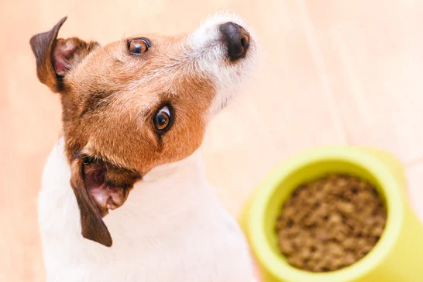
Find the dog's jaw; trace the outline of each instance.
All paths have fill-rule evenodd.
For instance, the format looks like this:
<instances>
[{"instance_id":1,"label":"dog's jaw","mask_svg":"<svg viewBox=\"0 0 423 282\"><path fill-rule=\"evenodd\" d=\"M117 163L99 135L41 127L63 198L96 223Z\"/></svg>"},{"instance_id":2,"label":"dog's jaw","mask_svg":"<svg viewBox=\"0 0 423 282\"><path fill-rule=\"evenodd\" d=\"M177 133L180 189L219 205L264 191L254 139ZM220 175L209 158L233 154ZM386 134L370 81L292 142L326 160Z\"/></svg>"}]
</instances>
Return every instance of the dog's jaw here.
<instances>
[{"instance_id":1,"label":"dog's jaw","mask_svg":"<svg viewBox=\"0 0 423 282\"><path fill-rule=\"evenodd\" d=\"M254 33L242 19L235 14L227 13L220 13L205 20L199 28L186 39L190 50L189 55L196 63L199 70L209 74L215 82L216 94L210 107L209 116L213 116L226 106L232 95L239 91L251 75L256 66L257 58L257 50L256 37ZM227 47L222 40L222 35L219 29L220 25L228 22L232 22L241 26L250 34L250 39L248 51L244 57L234 62L230 61L227 56Z\"/></svg>"}]
</instances>

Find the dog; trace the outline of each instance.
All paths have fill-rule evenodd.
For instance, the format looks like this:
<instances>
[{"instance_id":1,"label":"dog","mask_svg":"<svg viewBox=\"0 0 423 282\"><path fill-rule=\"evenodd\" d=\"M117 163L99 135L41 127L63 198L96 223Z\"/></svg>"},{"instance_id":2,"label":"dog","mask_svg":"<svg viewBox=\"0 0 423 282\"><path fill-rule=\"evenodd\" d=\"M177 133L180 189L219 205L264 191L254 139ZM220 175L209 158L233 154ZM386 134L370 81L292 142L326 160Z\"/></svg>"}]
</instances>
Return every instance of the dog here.
<instances>
[{"instance_id":1,"label":"dog","mask_svg":"<svg viewBox=\"0 0 423 282\"><path fill-rule=\"evenodd\" d=\"M39 219L47 281L79 281L206 282L253 282L253 266L247 243L236 221L228 215L220 205L206 179L204 166L198 150L202 142L206 127L211 118L223 108L253 70L257 54L257 43L246 25L237 15L219 14L206 20L194 33L175 36L136 35L102 46L94 41L84 41L76 37L64 39L57 36L66 18L59 21L50 31L32 36L30 44L36 59L37 75L41 82L61 96L63 131L46 162L38 204Z\"/></svg>"}]
</instances>

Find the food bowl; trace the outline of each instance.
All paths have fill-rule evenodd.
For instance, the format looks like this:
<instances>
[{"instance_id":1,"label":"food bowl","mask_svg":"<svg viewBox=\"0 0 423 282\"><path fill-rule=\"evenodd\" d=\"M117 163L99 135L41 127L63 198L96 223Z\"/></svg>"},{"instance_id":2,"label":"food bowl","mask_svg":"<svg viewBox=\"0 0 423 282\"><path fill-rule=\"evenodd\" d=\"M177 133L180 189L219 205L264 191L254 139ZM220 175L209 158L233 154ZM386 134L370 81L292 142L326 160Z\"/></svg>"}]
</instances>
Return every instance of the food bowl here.
<instances>
[{"instance_id":1,"label":"food bowl","mask_svg":"<svg viewBox=\"0 0 423 282\"><path fill-rule=\"evenodd\" d=\"M262 182L243 213L240 221L262 270L264 282L423 282L423 226L415 214L406 198L404 173L400 163L392 155L378 150L344 146L321 148L303 153L288 160L272 171ZM298 269L290 265L278 249L277 237L275 229L275 223L285 201L289 199L292 192L300 185L334 173L353 175L368 181L377 189L386 206L388 215L385 230L377 245L362 259L350 266L333 272L315 273Z\"/></svg>"}]
</instances>

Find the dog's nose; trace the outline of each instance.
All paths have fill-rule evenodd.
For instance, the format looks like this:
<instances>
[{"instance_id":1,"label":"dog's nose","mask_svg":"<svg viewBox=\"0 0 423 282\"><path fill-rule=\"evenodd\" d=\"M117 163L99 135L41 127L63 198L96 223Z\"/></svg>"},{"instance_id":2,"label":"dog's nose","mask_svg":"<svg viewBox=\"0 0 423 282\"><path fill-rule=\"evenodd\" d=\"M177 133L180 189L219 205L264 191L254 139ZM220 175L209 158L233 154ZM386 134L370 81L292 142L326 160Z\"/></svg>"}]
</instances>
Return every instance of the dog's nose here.
<instances>
[{"instance_id":1,"label":"dog's nose","mask_svg":"<svg viewBox=\"0 0 423 282\"><path fill-rule=\"evenodd\" d=\"M224 42L227 46L228 53L228 57L233 61L244 57L249 47L250 40L250 36L248 32L241 26L232 22L227 22L227 23L220 25L219 29L222 34L222 38Z\"/></svg>"}]
</instances>

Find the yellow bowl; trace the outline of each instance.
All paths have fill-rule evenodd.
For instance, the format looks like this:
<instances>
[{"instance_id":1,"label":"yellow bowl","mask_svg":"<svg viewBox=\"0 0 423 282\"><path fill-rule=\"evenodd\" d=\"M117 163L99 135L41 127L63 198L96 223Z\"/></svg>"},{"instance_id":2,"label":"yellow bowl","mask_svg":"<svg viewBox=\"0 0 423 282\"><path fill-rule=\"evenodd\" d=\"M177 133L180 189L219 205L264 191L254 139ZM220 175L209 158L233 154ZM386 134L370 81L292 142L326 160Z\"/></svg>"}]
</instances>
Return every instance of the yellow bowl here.
<instances>
[{"instance_id":1,"label":"yellow bowl","mask_svg":"<svg viewBox=\"0 0 423 282\"><path fill-rule=\"evenodd\" d=\"M270 173L259 186L254 196L244 210L240 222L250 242L252 248L259 261L264 277L264 282L423 282L423 226L412 210L405 196L405 179L401 165L394 157L387 153L373 149L368 149L345 146L321 148L298 155L285 162ZM340 173L354 175L367 180L376 187L387 207L388 217L385 230L379 242L368 255L351 266L337 271L325 273L314 273L300 270L289 265L284 256L280 254L277 245L277 237L274 228L277 217L284 203L290 196L294 189L301 184L314 180L330 173Z\"/></svg>"}]
</instances>

